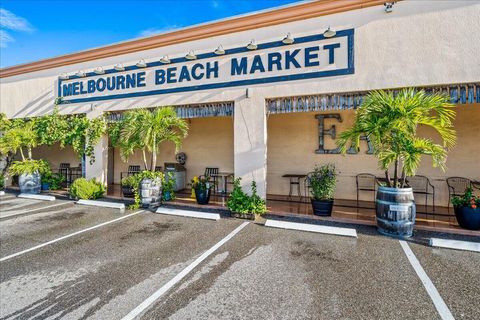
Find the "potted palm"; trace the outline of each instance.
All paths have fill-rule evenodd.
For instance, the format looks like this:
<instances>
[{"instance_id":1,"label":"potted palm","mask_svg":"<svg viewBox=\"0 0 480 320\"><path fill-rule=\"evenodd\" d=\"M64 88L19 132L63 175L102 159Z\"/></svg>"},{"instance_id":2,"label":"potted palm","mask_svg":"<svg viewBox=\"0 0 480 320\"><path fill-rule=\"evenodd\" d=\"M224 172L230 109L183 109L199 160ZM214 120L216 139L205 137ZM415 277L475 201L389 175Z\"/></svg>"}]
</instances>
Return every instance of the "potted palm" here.
<instances>
[{"instance_id":1,"label":"potted palm","mask_svg":"<svg viewBox=\"0 0 480 320\"><path fill-rule=\"evenodd\" d=\"M137 109L126 112L120 121L110 124L109 131L109 135L113 146L119 148L123 160L128 161L128 158L138 150L141 150L144 167L144 171L142 181L140 181L139 194L142 199L141 203L145 206L151 203L160 203L162 194L157 192L161 189L162 177L154 175L159 149L161 144L168 141L174 143L177 151L180 147L183 139L187 136L188 128L186 121L178 117L173 107L160 107L153 110L143 109ZM150 152L150 159L147 159L147 152ZM145 173L145 171L151 172L152 174Z\"/></svg>"},{"instance_id":2,"label":"potted palm","mask_svg":"<svg viewBox=\"0 0 480 320\"><path fill-rule=\"evenodd\" d=\"M310 187L310 191L312 195L311 201L314 214L320 216L331 216L334 202L333 197L334 197L336 182L336 174L335 167L332 163L320 166L316 166L313 172L307 176L308 182L307 182Z\"/></svg>"},{"instance_id":3,"label":"potted palm","mask_svg":"<svg viewBox=\"0 0 480 320\"><path fill-rule=\"evenodd\" d=\"M471 230L480 230L480 195L476 197L473 193L473 189L470 187L466 189L464 194L460 196L454 196L452 199L452 205L453 203L456 218L460 227Z\"/></svg>"},{"instance_id":4,"label":"potted palm","mask_svg":"<svg viewBox=\"0 0 480 320\"><path fill-rule=\"evenodd\" d=\"M415 203L412 190L406 183L406 177L415 175L423 155L431 156L433 167L439 167L444 171L448 149L454 146L456 138L453 122L455 115L454 105L450 104L448 96L436 94L432 95L412 89L403 89L397 93L382 91L374 91L368 94L357 111L355 121L352 127L341 133L337 142L342 154L346 153L350 146L358 150L361 136L367 136L373 145L375 155L379 160L379 166L385 173L384 184L378 188L376 203L376 216L378 231L383 234L402 238L412 236L416 213ZM433 139L419 136L416 130L420 127L427 127L436 132L441 139L441 144L435 143ZM393 166L393 178L388 172Z\"/></svg>"}]
</instances>

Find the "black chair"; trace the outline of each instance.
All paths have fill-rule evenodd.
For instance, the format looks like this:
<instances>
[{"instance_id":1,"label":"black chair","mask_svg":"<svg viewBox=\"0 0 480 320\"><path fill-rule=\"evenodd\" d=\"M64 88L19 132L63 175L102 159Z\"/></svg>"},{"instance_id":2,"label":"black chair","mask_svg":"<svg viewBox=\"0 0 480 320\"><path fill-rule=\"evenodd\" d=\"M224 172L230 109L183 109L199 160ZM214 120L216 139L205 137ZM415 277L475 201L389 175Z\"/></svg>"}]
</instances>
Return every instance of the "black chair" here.
<instances>
[{"instance_id":1,"label":"black chair","mask_svg":"<svg viewBox=\"0 0 480 320\"><path fill-rule=\"evenodd\" d=\"M375 202L375 198L376 194L377 186L376 176L372 174L366 173L361 173L356 175L356 197L357 207L359 207L359 195L360 191L371 192L373 192L373 202Z\"/></svg>"},{"instance_id":2,"label":"black chair","mask_svg":"<svg viewBox=\"0 0 480 320\"><path fill-rule=\"evenodd\" d=\"M459 196L463 195L466 189L472 186L472 182L470 179L462 177L450 177L446 179L449 193L448 209L448 213L450 208L451 198L454 196Z\"/></svg>"},{"instance_id":3,"label":"black chair","mask_svg":"<svg viewBox=\"0 0 480 320\"><path fill-rule=\"evenodd\" d=\"M304 193L306 201L307 202L309 202L310 196L310 191L312 187L311 186L311 177L313 173L314 172L308 172L304 180Z\"/></svg>"},{"instance_id":4,"label":"black chair","mask_svg":"<svg viewBox=\"0 0 480 320\"><path fill-rule=\"evenodd\" d=\"M213 183L213 188L215 194L217 191L217 187L218 177L212 175L218 174L219 172L219 168L213 167L206 167L203 176L200 176L200 178L209 178Z\"/></svg>"},{"instance_id":5,"label":"black chair","mask_svg":"<svg viewBox=\"0 0 480 320\"><path fill-rule=\"evenodd\" d=\"M157 172L161 172L163 168L161 167L163 166L155 166L155 171Z\"/></svg>"},{"instance_id":6,"label":"black chair","mask_svg":"<svg viewBox=\"0 0 480 320\"><path fill-rule=\"evenodd\" d=\"M428 203L428 196L432 194L432 203L434 213L435 211L435 189L433 185L431 183L428 177L420 175L414 175L416 176L408 177L406 180L408 186L412 188L414 194L420 194L425 195L425 209L427 209Z\"/></svg>"},{"instance_id":7,"label":"black chair","mask_svg":"<svg viewBox=\"0 0 480 320\"><path fill-rule=\"evenodd\" d=\"M141 165L131 165L129 166L128 167L128 171L126 172L122 172L120 173L121 177L120 176L120 181L124 179L123 178L140 172L141 171L140 166Z\"/></svg>"},{"instance_id":8,"label":"black chair","mask_svg":"<svg viewBox=\"0 0 480 320\"><path fill-rule=\"evenodd\" d=\"M72 182L72 181L70 173L70 163L60 163L59 170L58 169L59 174L63 176L64 178L64 187L68 187Z\"/></svg>"}]
</instances>

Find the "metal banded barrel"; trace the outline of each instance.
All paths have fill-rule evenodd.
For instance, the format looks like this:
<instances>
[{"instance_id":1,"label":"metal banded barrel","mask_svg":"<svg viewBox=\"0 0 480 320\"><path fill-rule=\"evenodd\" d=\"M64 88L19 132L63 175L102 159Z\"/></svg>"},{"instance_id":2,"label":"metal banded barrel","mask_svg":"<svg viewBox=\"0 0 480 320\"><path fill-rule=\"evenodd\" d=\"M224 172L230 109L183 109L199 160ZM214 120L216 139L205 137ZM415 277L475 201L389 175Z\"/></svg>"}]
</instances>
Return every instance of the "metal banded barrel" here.
<instances>
[{"instance_id":1,"label":"metal banded barrel","mask_svg":"<svg viewBox=\"0 0 480 320\"><path fill-rule=\"evenodd\" d=\"M39 173L37 172L33 172L35 173L25 173L20 175L18 180L20 191L21 193L36 194L40 193L41 189L41 177Z\"/></svg>"},{"instance_id":2,"label":"metal banded barrel","mask_svg":"<svg viewBox=\"0 0 480 320\"><path fill-rule=\"evenodd\" d=\"M140 194L142 207L147 207L155 205L159 205L161 200L161 179L143 179L140 184L139 193Z\"/></svg>"},{"instance_id":3,"label":"metal banded barrel","mask_svg":"<svg viewBox=\"0 0 480 320\"><path fill-rule=\"evenodd\" d=\"M415 222L416 212L416 208L412 188L401 188L379 187L376 198L376 216L378 231L383 234L401 238L411 237L413 234L413 230Z\"/></svg>"}]
</instances>

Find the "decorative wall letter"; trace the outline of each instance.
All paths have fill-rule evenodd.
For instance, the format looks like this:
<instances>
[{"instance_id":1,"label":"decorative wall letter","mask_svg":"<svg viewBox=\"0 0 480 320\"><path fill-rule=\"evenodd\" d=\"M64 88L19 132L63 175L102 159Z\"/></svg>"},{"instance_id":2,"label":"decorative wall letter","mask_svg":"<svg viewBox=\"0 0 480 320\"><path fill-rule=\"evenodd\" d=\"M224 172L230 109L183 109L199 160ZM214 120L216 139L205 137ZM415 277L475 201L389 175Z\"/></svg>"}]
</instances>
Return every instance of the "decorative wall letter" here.
<instances>
[{"instance_id":1,"label":"decorative wall letter","mask_svg":"<svg viewBox=\"0 0 480 320\"><path fill-rule=\"evenodd\" d=\"M324 129L325 127L324 123L325 119L330 119L332 118L337 119L338 122L342 122L341 114L335 113L333 114L319 114L315 116L318 120L319 138L319 148L315 152L318 154L339 154L340 152L338 148L332 149L325 149L324 144L324 139L325 135L329 135L332 139L336 139L336 126L334 125L331 126L330 129Z\"/></svg>"}]
</instances>

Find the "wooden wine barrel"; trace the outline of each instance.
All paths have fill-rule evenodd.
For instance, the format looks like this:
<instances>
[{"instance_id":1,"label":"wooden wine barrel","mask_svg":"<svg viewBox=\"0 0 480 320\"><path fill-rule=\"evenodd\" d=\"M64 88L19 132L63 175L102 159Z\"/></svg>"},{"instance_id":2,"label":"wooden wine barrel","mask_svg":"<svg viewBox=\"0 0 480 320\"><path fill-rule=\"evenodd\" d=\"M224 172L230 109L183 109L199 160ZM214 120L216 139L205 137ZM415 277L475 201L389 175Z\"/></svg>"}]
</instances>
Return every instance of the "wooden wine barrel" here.
<instances>
[{"instance_id":1,"label":"wooden wine barrel","mask_svg":"<svg viewBox=\"0 0 480 320\"><path fill-rule=\"evenodd\" d=\"M160 205L162 192L161 191L161 179L152 180L154 179L143 179L140 184L139 193L140 194L142 207L148 207L156 205Z\"/></svg>"},{"instance_id":2,"label":"wooden wine barrel","mask_svg":"<svg viewBox=\"0 0 480 320\"><path fill-rule=\"evenodd\" d=\"M416 208L412 188L399 188L379 187L376 198L376 216L378 231L383 234L401 238L411 237L413 234L413 230L415 222L416 212Z\"/></svg>"}]
</instances>

